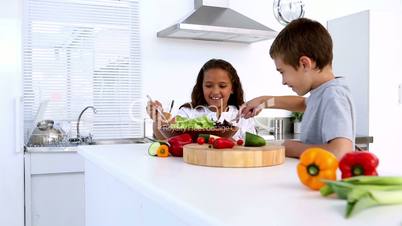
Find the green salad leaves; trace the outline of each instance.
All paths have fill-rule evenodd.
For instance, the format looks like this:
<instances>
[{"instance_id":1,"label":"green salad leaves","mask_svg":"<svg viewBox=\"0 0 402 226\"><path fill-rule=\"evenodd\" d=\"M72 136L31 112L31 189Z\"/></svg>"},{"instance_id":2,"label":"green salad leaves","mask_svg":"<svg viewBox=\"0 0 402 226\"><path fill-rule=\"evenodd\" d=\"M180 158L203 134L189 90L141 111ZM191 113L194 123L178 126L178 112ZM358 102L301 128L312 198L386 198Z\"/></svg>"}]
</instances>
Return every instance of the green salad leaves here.
<instances>
[{"instance_id":1,"label":"green salad leaves","mask_svg":"<svg viewBox=\"0 0 402 226\"><path fill-rule=\"evenodd\" d=\"M195 118L191 119L179 116L176 116L176 123L171 125L170 127L174 129L207 129L214 128L214 121L213 121L206 116L202 116Z\"/></svg>"}]
</instances>

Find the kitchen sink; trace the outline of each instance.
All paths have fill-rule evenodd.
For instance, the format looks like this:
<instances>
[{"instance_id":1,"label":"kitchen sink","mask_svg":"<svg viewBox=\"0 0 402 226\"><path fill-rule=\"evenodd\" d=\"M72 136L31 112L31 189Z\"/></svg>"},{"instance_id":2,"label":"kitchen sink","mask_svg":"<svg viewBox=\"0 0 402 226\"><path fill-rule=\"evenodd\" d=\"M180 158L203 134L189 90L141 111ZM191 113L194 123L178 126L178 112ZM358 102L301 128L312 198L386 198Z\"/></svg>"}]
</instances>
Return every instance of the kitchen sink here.
<instances>
[{"instance_id":1,"label":"kitchen sink","mask_svg":"<svg viewBox=\"0 0 402 226\"><path fill-rule=\"evenodd\" d=\"M81 139L75 138L71 138L66 141L55 143L43 145L38 145L28 144L27 143L26 148L63 148L76 147L82 145L103 145L124 144L144 144L153 142L154 140L150 138L144 137L146 138L127 138L105 139L93 139L92 142L83 142L79 140Z\"/></svg>"},{"instance_id":2,"label":"kitchen sink","mask_svg":"<svg viewBox=\"0 0 402 226\"><path fill-rule=\"evenodd\" d=\"M103 145L122 144L140 144L151 143L152 141L152 139L146 137L144 138L132 138L114 139L95 139L90 143L87 144L89 145Z\"/></svg>"}]
</instances>

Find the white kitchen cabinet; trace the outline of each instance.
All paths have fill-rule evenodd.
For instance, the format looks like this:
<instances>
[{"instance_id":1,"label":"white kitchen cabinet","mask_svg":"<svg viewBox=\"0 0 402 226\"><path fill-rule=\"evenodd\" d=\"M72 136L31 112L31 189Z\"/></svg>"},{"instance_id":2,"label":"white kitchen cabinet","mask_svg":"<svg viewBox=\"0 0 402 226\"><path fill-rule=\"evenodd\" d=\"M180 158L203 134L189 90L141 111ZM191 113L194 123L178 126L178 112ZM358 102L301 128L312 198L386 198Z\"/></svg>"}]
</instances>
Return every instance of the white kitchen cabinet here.
<instances>
[{"instance_id":1,"label":"white kitchen cabinet","mask_svg":"<svg viewBox=\"0 0 402 226\"><path fill-rule=\"evenodd\" d=\"M333 63L334 73L338 76L345 76L349 81L356 109L357 121L357 135L372 135L374 140L369 150L380 158L380 167L389 171L399 168L402 153L399 149L402 138L402 106L399 99L399 87L402 82L402 11L378 11L368 10L328 21L328 29L333 39L334 47L334 59Z\"/></svg>"},{"instance_id":2,"label":"white kitchen cabinet","mask_svg":"<svg viewBox=\"0 0 402 226\"><path fill-rule=\"evenodd\" d=\"M26 226L85 226L85 200L84 177L84 160L75 152L29 152L25 154L25 183L26 205Z\"/></svg>"}]
</instances>

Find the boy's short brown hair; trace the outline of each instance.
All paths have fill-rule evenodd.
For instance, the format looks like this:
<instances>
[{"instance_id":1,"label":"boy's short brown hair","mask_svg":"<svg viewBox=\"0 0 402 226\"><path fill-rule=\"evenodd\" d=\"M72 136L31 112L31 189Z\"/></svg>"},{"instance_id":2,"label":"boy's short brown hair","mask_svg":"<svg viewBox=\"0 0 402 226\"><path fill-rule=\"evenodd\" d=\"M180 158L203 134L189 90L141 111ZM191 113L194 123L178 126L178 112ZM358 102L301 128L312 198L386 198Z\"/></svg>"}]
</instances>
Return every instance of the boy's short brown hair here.
<instances>
[{"instance_id":1,"label":"boy's short brown hair","mask_svg":"<svg viewBox=\"0 0 402 226\"><path fill-rule=\"evenodd\" d=\"M299 66L299 60L301 56L306 56L315 61L318 69L321 70L328 65L332 65L333 54L332 51L333 46L331 36L324 26L323 26L318 22L305 18L301 18L292 21L278 34L270 48L270 55L272 58L279 57L287 64L292 66L297 70Z\"/></svg>"}]
</instances>

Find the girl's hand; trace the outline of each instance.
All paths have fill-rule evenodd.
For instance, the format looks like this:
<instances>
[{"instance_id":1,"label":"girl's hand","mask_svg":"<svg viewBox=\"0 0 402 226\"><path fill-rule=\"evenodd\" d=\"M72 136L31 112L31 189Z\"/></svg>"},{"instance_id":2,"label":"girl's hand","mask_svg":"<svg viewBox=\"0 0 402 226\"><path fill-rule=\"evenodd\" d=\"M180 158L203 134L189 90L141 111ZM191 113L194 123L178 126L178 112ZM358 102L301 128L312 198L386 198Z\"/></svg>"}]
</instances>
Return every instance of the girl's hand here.
<instances>
[{"instance_id":1,"label":"girl's hand","mask_svg":"<svg viewBox=\"0 0 402 226\"><path fill-rule=\"evenodd\" d=\"M165 124L175 123L175 118L172 118L172 115L168 112L163 112L162 104L158 101L157 100L153 101L148 101L146 109L148 114L150 117L154 122L159 124L158 127L158 128ZM161 115L162 113L163 115L163 116Z\"/></svg>"},{"instance_id":2,"label":"girl's hand","mask_svg":"<svg viewBox=\"0 0 402 226\"><path fill-rule=\"evenodd\" d=\"M148 114L152 120L156 121L160 121L161 116L160 116L159 112L163 112L162 104L158 101L156 100L154 101L148 101L146 109ZM159 111L157 110L158 108L159 110Z\"/></svg>"}]
</instances>

